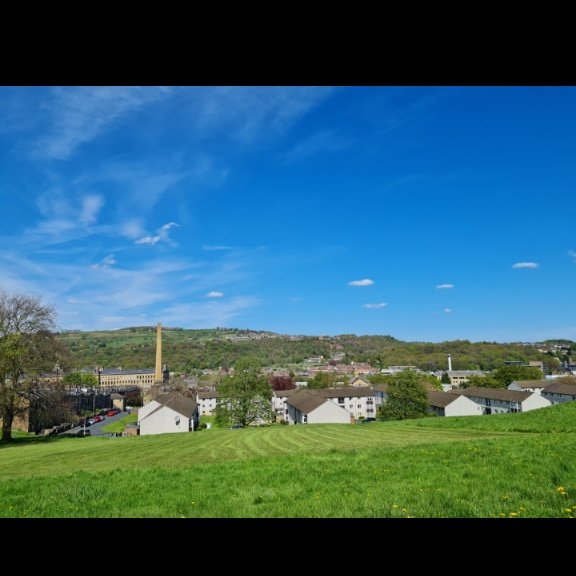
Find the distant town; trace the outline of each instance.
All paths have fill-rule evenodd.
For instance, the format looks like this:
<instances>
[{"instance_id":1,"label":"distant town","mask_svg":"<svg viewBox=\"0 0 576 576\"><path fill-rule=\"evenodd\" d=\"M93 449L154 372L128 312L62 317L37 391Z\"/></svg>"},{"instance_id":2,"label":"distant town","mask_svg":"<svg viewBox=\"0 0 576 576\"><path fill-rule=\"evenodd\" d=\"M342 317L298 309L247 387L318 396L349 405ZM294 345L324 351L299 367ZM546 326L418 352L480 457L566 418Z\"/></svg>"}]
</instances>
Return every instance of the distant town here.
<instances>
[{"instance_id":1,"label":"distant town","mask_svg":"<svg viewBox=\"0 0 576 576\"><path fill-rule=\"evenodd\" d=\"M249 425L336 423L343 424L370 423L382 417L384 406L388 403L399 378L400 387L412 385L406 374L425 390L425 415L442 417L524 412L576 399L576 366L572 359L576 345L569 341L524 342L508 345L513 352L528 351L527 357L539 355L539 360L502 359L508 350L507 345L457 341L436 346L423 344L436 359L417 363L381 365L382 356L394 356L385 349L375 350L374 342L382 341L398 349L398 357L406 358L404 347L414 347L413 343L402 343L391 337L324 336L314 337L221 329L195 333L204 348L215 340L228 342L228 347L266 340L328 344L327 353L302 357L283 366L258 363L253 375L255 383L264 382L264 388L255 388L247 403L254 407L250 417L235 410L236 392L227 385L239 377L235 365L194 368L186 372L170 370L168 362L179 344L166 337L183 329L159 326L141 327L118 332L129 332L148 341L130 345L135 351L148 350L148 364L137 368L83 366L55 367L51 373L43 373L39 379L46 385L56 386L65 397L58 410L42 410L43 398L31 399L28 408L12 423L15 429L42 434L92 435L90 428L104 435L102 422L108 418L134 412L138 418L124 426L121 435L143 435L192 431L212 426L215 417L233 427ZM454 364L462 363L457 354L442 354L451 344L455 350L462 349L465 356L475 346L499 350L491 369L454 369ZM92 335L97 351L114 346L115 340L101 333ZM72 331L60 334L66 339L73 334L85 339L85 334ZM377 363L350 359L371 355ZM439 352L444 360L444 367L438 367ZM70 345L72 352L79 346L72 340ZM357 345L356 352L350 350L350 341ZM481 365L483 356L478 352L476 359Z\"/></svg>"}]
</instances>

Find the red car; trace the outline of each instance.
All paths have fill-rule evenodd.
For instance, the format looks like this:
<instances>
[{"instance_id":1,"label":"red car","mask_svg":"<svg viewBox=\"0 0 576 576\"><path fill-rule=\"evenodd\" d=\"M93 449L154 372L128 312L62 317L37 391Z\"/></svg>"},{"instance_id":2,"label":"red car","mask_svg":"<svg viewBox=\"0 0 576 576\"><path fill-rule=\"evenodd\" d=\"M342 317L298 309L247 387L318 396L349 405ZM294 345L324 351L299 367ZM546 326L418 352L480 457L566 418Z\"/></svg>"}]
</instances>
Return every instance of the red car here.
<instances>
[{"instance_id":1,"label":"red car","mask_svg":"<svg viewBox=\"0 0 576 576\"><path fill-rule=\"evenodd\" d=\"M119 410L113 409L109 411L108 411L106 415L107 416L109 417L114 416L119 413Z\"/></svg>"}]
</instances>

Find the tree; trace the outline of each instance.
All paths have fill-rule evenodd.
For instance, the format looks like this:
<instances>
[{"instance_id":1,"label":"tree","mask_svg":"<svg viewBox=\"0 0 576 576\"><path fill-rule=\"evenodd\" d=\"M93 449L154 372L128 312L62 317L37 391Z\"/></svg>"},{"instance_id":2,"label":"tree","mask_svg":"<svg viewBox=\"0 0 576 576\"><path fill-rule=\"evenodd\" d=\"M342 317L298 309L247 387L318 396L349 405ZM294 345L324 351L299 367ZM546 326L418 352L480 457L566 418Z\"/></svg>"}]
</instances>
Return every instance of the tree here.
<instances>
[{"instance_id":1,"label":"tree","mask_svg":"<svg viewBox=\"0 0 576 576\"><path fill-rule=\"evenodd\" d=\"M535 367L507 365L497 369L492 372L492 376L500 383L500 387L505 388L513 381L528 380L541 380L544 376L541 370Z\"/></svg>"},{"instance_id":2,"label":"tree","mask_svg":"<svg viewBox=\"0 0 576 576\"><path fill-rule=\"evenodd\" d=\"M447 372L443 372L440 382L443 384L451 384L451 380Z\"/></svg>"},{"instance_id":3,"label":"tree","mask_svg":"<svg viewBox=\"0 0 576 576\"><path fill-rule=\"evenodd\" d=\"M218 387L218 391L220 398L216 410L216 419L219 424L230 425L228 424L247 426L259 419L269 422L273 419L271 400L272 391L267 379L260 374L260 363L255 357L245 357L238 360L235 365L233 374L224 378Z\"/></svg>"},{"instance_id":4,"label":"tree","mask_svg":"<svg viewBox=\"0 0 576 576\"><path fill-rule=\"evenodd\" d=\"M291 390L296 388L296 387L291 376L282 376L276 375L278 376L272 376L269 380L270 385L272 390L276 391Z\"/></svg>"},{"instance_id":5,"label":"tree","mask_svg":"<svg viewBox=\"0 0 576 576\"><path fill-rule=\"evenodd\" d=\"M317 372L313 378L309 380L308 384L308 388L319 389L324 388L328 388L334 386L336 382L340 381L341 377L337 374L325 372Z\"/></svg>"},{"instance_id":6,"label":"tree","mask_svg":"<svg viewBox=\"0 0 576 576\"><path fill-rule=\"evenodd\" d=\"M427 392L425 384L421 374L413 371L403 371L390 377L388 387L388 400L380 409L378 416L380 420L400 420L417 418L421 418L429 415Z\"/></svg>"},{"instance_id":7,"label":"tree","mask_svg":"<svg viewBox=\"0 0 576 576\"><path fill-rule=\"evenodd\" d=\"M31 402L38 401L51 385L41 382L41 373L53 371L55 365L59 363L66 353L51 331L54 326L54 312L52 308L42 304L40 298L16 294L9 294L0 289L0 418L2 422L2 440L9 442L12 438L12 426L15 418L28 410Z\"/></svg>"}]
</instances>

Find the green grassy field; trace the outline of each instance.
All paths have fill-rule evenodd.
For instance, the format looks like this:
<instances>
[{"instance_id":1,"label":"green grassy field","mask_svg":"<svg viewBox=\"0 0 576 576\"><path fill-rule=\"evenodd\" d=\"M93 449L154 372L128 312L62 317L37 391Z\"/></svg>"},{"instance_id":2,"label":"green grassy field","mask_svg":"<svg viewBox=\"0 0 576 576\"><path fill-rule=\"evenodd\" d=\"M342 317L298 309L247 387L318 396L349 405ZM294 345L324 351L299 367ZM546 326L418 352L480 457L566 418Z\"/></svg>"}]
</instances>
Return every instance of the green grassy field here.
<instances>
[{"instance_id":1,"label":"green grassy field","mask_svg":"<svg viewBox=\"0 0 576 576\"><path fill-rule=\"evenodd\" d=\"M12 445L0 445L0 517L425 517L576 517L576 402L522 414L353 425L277 426L236 430L214 429L188 434L117 438L53 438L19 437Z\"/></svg>"}]
</instances>

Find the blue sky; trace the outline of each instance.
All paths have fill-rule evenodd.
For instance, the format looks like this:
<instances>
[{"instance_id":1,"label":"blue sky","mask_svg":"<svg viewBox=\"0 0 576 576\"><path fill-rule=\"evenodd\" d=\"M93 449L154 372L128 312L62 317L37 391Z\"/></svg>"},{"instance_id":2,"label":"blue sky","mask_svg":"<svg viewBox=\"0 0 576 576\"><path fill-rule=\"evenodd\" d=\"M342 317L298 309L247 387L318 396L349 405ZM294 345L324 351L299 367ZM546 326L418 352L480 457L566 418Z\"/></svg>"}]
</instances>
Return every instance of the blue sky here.
<instances>
[{"instance_id":1,"label":"blue sky","mask_svg":"<svg viewBox=\"0 0 576 576\"><path fill-rule=\"evenodd\" d=\"M440 341L459 339L507 342L576 337L576 87L342 86L240 87L20 87L0 86L0 198L2 218L0 233L0 285L5 291L37 295L55 308L60 329L95 330L157 324L187 328L238 327L292 334L388 334L403 340Z\"/></svg>"}]
</instances>

